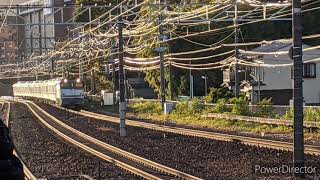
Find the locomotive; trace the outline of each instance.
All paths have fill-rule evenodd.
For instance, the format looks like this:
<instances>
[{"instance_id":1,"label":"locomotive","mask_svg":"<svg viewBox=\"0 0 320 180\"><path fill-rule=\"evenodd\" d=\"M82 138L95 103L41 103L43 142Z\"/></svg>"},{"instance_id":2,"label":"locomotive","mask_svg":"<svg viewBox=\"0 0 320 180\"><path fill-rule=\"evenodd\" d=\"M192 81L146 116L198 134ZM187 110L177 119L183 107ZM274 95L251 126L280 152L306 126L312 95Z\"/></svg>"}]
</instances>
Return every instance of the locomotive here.
<instances>
[{"instance_id":1,"label":"locomotive","mask_svg":"<svg viewBox=\"0 0 320 180\"><path fill-rule=\"evenodd\" d=\"M55 78L55 79L40 81L35 81L19 82L13 85L13 93L14 97L21 97L27 99L38 99L50 103L54 103L57 105L65 107L79 107L83 104L84 100L84 95L83 84L80 79L70 78Z\"/></svg>"}]
</instances>

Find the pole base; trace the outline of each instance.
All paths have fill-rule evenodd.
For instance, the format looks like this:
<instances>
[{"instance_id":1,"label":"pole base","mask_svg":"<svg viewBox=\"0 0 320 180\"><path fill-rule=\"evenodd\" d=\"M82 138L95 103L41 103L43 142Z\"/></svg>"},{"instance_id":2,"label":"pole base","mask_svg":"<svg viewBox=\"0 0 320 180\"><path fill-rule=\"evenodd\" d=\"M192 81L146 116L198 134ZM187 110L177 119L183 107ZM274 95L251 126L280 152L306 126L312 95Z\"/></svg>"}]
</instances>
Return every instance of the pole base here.
<instances>
[{"instance_id":1,"label":"pole base","mask_svg":"<svg viewBox=\"0 0 320 180\"><path fill-rule=\"evenodd\" d=\"M120 136L123 137L127 136L126 123L126 102L120 102L119 105L120 107L119 108L120 124Z\"/></svg>"}]
</instances>

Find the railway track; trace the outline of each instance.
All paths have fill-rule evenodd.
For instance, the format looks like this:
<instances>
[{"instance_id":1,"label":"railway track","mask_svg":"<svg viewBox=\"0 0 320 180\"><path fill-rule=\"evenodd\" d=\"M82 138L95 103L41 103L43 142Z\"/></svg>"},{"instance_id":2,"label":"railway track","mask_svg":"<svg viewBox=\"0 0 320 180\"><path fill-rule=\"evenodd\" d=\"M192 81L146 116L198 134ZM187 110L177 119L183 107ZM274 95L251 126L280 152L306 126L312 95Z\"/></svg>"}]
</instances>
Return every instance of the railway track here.
<instances>
[{"instance_id":1,"label":"railway track","mask_svg":"<svg viewBox=\"0 0 320 180\"><path fill-rule=\"evenodd\" d=\"M10 113L11 107L10 102L2 100L1 101L1 112L5 112L3 118L4 118L3 121L4 121L6 125L9 129L10 130L10 122L9 124L10 117ZM37 179L34 175L25 164L21 159L21 158L17 152L18 151L14 150L14 155L16 155L21 161L23 165L24 175L25 173L25 179L30 180L37 180ZM10 132L10 136L12 137L11 132Z\"/></svg>"},{"instance_id":2,"label":"railway track","mask_svg":"<svg viewBox=\"0 0 320 180\"><path fill-rule=\"evenodd\" d=\"M27 106L36 117L48 128L67 141L80 148L104 160L111 162L117 166L122 168L144 178L149 179L201 179L196 177L174 169L143 158L120 149L105 143L99 140L85 134L63 123L59 120L48 113L32 102L28 101L19 101Z\"/></svg>"},{"instance_id":3,"label":"railway track","mask_svg":"<svg viewBox=\"0 0 320 180\"><path fill-rule=\"evenodd\" d=\"M249 122L266 124L277 125L282 125L292 127L293 125L293 120L289 120L270 118L255 117L247 116L237 115L218 113L209 113L206 115L201 116L203 117L212 118L216 118L230 120L244 121ZM312 122L304 121L303 126L306 128L316 128L316 129L320 128L320 123L318 122Z\"/></svg>"},{"instance_id":4,"label":"railway track","mask_svg":"<svg viewBox=\"0 0 320 180\"><path fill-rule=\"evenodd\" d=\"M199 130L183 128L170 126L156 124L138 121L131 120L127 120L127 125L132 126L146 128L154 130L174 133L188 136L192 136L205 138L219 140L228 141L232 142L233 141L238 142L249 145L269 148L288 151L292 151L293 147L293 144L288 142L271 140L235 135L220 133L210 132ZM80 112L69 109L58 107L69 112L99 120L107 121L117 123L119 123L119 119L115 117L100 114L82 110ZM320 146L305 145L305 154L311 154L319 156L320 154Z\"/></svg>"}]
</instances>

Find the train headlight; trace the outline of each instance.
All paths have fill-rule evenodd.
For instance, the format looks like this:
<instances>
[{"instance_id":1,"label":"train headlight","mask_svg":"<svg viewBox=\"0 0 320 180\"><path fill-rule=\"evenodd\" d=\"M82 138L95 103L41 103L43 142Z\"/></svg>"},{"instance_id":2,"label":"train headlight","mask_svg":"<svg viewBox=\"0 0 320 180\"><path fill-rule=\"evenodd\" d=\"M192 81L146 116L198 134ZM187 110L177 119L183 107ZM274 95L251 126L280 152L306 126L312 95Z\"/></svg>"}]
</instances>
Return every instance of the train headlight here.
<instances>
[{"instance_id":1,"label":"train headlight","mask_svg":"<svg viewBox=\"0 0 320 180\"><path fill-rule=\"evenodd\" d=\"M64 79L64 83L67 83L69 81L66 79Z\"/></svg>"},{"instance_id":2,"label":"train headlight","mask_svg":"<svg viewBox=\"0 0 320 180\"><path fill-rule=\"evenodd\" d=\"M80 83L81 82L79 78L75 81L78 83Z\"/></svg>"}]
</instances>

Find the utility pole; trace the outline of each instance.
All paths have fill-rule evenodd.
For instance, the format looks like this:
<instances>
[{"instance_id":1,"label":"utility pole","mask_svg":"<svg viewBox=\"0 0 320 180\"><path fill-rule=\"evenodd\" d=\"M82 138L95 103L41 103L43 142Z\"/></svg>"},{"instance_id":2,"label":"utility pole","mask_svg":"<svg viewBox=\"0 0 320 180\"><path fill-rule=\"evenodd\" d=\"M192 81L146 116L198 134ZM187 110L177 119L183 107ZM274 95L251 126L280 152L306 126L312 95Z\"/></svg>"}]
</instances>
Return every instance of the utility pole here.
<instances>
[{"instance_id":1,"label":"utility pole","mask_svg":"<svg viewBox=\"0 0 320 180\"><path fill-rule=\"evenodd\" d=\"M95 80L95 70L96 69L92 68L91 73L91 90L92 94L95 94L96 93Z\"/></svg>"},{"instance_id":2,"label":"utility pole","mask_svg":"<svg viewBox=\"0 0 320 180\"><path fill-rule=\"evenodd\" d=\"M113 87L112 85L113 93L113 104L117 103L116 102L116 80L115 69L115 65L114 54L113 56L114 52L114 47L115 49L114 44L111 49L111 53L110 57L112 65L112 81Z\"/></svg>"},{"instance_id":3,"label":"utility pole","mask_svg":"<svg viewBox=\"0 0 320 180\"><path fill-rule=\"evenodd\" d=\"M203 80L204 78L205 84L205 96L207 96L207 90L208 92L207 87L207 82L208 76L202 76Z\"/></svg>"},{"instance_id":4,"label":"utility pole","mask_svg":"<svg viewBox=\"0 0 320 180\"><path fill-rule=\"evenodd\" d=\"M258 102L260 102L261 98L261 82L260 84L261 80L261 76L260 78L261 70L260 64L259 62L258 71Z\"/></svg>"},{"instance_id":5,"label":"utility pole","mask_svg":"<svg viewBox=\"0 0 320 180\"><path fill-rule=\"evenodd\" d=\"M190 68L189 70L189 85L190 97L192 100L193 96L193 78L192 73ZM189 61L190 66L191 65L191 61Z\"/></svg>"},{"instance_id":6,"label":"utility pole","mask_svg":"<svg viewBox=\"0 0 320 180\"><path fill-rule=\"evenodd\" d=\"M170 100L173 101L174 100L173 87L172 71L172 65L170 60L169 65L169 78L170 84L169 82L170 90Z\"/></svg>"},{"instance_id":7,"label":"utility pole","mask_svg":"<svg viewBox=\"0 0 320 180\"><path fill-rule=\"evenodd\" d=\"M54 72L55 68L54 64L55 62L54 61L54 57L55 56L51 57L51 78L55 77L54 76Z\"/></svg>"},{"instance_id":8,"label":"utility pole","mask_svg":"<svg viewBox=\"0 0 320 180\"><path fill-rule=\"evenodd\" d=\"M39 37L39 55L42 55L42 28L41 21L42 23L41 18L41 11L39 11L38 14L38 19L39 23L38 27L38 31L39 35L38 33ZM43 12L43 7L42 10Z\"/></svg>"},{"instance_id":9,"label":"utility pole","mask_svg":"<svg viewBox=\"0 0 320 180\"><path fill-rule=\"evenodd\" d=\"M235 1L235 7L234 5L235 13L234 18L235 34L235 65L234 79L235 81L235 90L234 88L235 97L239 97L239 81L238 66L237 61L238 63L239 53L237 44L238 42L238 14L237 14L238 12L237 1Z\"/></svg>"},{"instance_id":10,"label":"utility pole","mask_svg":"<svg viewBox=\"0 0 320 180\"><path fill-rule=\"evenodd\" d=\"M119 55L118 53L119 65L119 82L120 100L119 105L120 125L120 136L123 137L127 136L126 125L126 119L125 121L126 115L126 110L125 91L124 72L124 68L123 49L123 22L121 14L118 19L118 37L119 41L118 45L118 49Z\"/></svg>"},{"instance_id":11,"label":"utility pole","mask_svg":"<svg viewBox=\"0 0 320 180\"><path fill-rule=\"evenodd\" d=\"M294 70L293 77L294 81L293 98L294 120L294 134L293 161L294 168L299 168L300 171L304 164L304 145L303 122L304 117L303 112L303 73L302 50L302 35L301 12L301 0L292 0L292 22L293 48L292 53L293 61L293 72ZM299 177L304 177L304 174L299 171L298 172L294 171L294 176Z\"/></svg>"},{"instance_id":12,"label":"utility pole","mask_svg":"<svg viewBox=\"0 0 320 180\"><path fill-rule=\"evenodd\" d=\"M163 43L161 43L159 48L160 64L160 74L161 80L160 84L161 88L161 97L162 109L164 112L164 106L166 101L165 92L165 75L164 58L164 50ZM164 40L163 29L162 23L163 19L162 14L162 7L163 0L159 0L159 13L160 11L159 20L159 38L161 42Z\"/></svg>"},{"instance_id":13,"label":"utility pole","mask_svg":"<svg viewBox=\"0 0 320 180\"><path fill-rule=\"evenodd\" d=\"M17 24L15 28L16 28L17 32L16 33L17 38L16 39L16 44L17 42L16 46L19 47L20 43L20 37L19 39L20 35L20 27L18 26L19 22L19 15L20 17L19 12L20 12L19 9L19 5L16 5L16 15L17 13L16 18L16 24ZM17 52L17 56L18 55L16 59L17 61L20 60L21 56L22 58L21 54L17 48L15 52L16 54Z\"/></svg>"}]
</instances>

